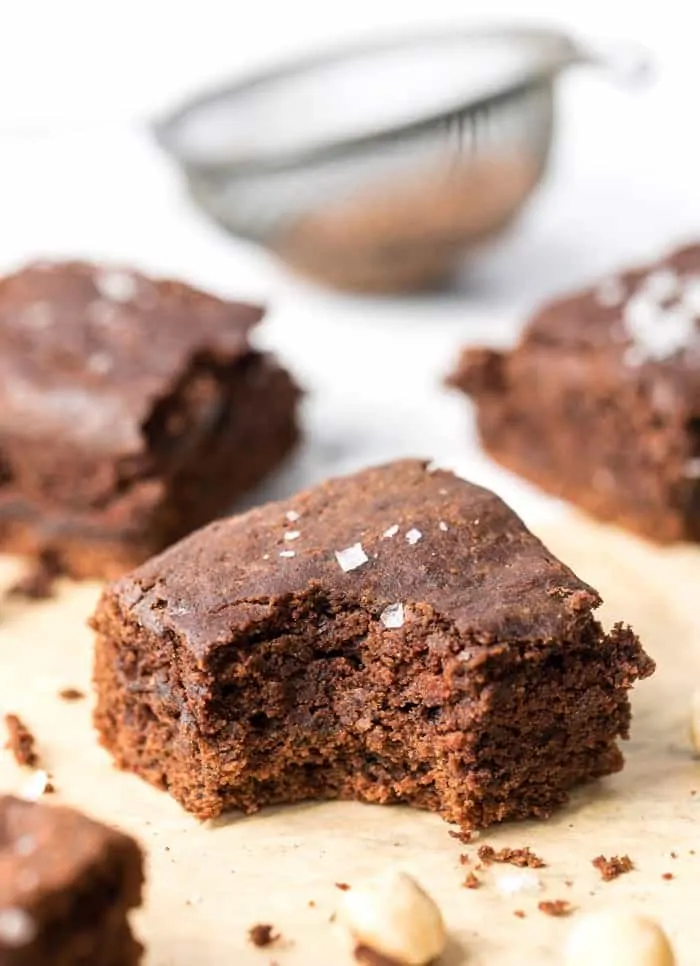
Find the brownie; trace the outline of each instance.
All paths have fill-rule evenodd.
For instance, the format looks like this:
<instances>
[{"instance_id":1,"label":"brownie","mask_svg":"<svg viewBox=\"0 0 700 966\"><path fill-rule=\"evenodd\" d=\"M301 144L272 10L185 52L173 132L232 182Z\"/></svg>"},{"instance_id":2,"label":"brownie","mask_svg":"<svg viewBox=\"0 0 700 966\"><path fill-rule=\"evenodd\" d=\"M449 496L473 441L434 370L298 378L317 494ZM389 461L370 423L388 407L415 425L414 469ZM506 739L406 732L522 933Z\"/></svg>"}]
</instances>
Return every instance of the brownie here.
<instances>
[{"instance_id":1,"label":"brownie","mask_svg":"<svg viewBox=\"0 0 700 966\"><path fill-rule=\"evenodd\" d=\"M141 851L132 839L69 808L46 806L4 795L0 800L0 966L131 966L141 961L142 947L132 934L128 920L130 910L140 905L143 880Z\"/></svg>"},{"instance_id":2,"label":"brownie","mask_svg":"<svg viewBox=\"0 0 700 966\"><path fill-rule=\"evenodd\" d=\"M452 475L411 459L324 483L290 500L209 525L105 589L96 613L96 726L117 764L168 790L186 808L204 820L233 807L249 812L265 804L336 798L381 803L402 802L436 811L467 828L507 819L549 815L575 784L622 768L617 737L627 737L630 721L628 690L636 678L649 675L654 668L631 629L618 624L607 635L593 616L600 597L546 550L499 497Z\"/></svg>"},{"instance_id":3,"label":"brownie","mask_svg":"<svg viewBox=\"0 0 700 966\"><path fill-rule=\"evenodd\" d=\"M603 520L612 521L661 542L700 539L700 245L682 248L649 267L620 273L589 290L551 302L534 316L516 347L506 352L482 348L466 348L450 381L474 400L480 434L487 451L499 462L557 496L572 501Z\"/></svg>"},{"instance_id":4,"label":"brownie","mask_svg":"<svg viewBox=\"0 0 700 966\"><path fill-rule=\"evenodd\" d=\"M222 300L175 281L153 279L126 269L72 262L33 264L0 281L0 551L47 556L72 576L117 576L197 527L226 512L234 500L256 484L282 461L297 439L295 412L299 393L288 373L269 356L251 347L250 332L263 316L261 308Z\"/></svg>"}]
</instances>

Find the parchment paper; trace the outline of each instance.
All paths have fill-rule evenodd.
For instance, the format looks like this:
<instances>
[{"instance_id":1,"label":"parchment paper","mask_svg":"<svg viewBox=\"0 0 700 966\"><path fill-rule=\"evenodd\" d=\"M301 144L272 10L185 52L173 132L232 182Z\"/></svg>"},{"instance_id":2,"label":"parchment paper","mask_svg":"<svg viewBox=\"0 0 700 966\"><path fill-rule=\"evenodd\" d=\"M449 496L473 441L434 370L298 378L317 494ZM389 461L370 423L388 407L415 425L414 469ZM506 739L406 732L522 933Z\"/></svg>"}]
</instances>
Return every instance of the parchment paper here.
<instances>
[{"instance_id":1,"label":"parchment paper","mask_svg":"<svg viewBox=\"0 0 700 966\"><path fill-rule=\"evenodd\" d=\"M561 963L561 944L575 916L608 903L627 903L660 919L673 939L681 966L696 966L700 944L700 919L696 899L700 877L700 763L694 760L688 744L689 698L700 677L700 548L659 549L574 516L540 534L552 549L604 594L603 621L623 619L634 625L659 666L655 677L639 686L634 695L635 719L625 772L575 793L570 806L545 823L513 824L483 833L478 844L529 846L549 863L540 873L543 891L505 895L498 881L515 870L498 865L485 872L480 890L462 888L465 871L459 853L475 853L476 845L464 846L448 835L448 826L437 817L403 808L336 803L265 810L255 816L200 826L164 794L112 768L108 757L97 745L90 726L90 700L70 704L57 698L58 689L69 685L89 690L91 637L84 624L98 593L97 586L62 584L57 600L3 604L0 619L0 710L20 713L36 733L42 754L59 792L50 799L72 803L135 834L149 852L146 908L135 917L136 929L148 946L148 966L269 966L321 966L352 962L343 932L329 921L340 895L335 885L394 864L416 875L441 905L453 940L443 961L450 966L518 966ZM636 871L604 884L590 861L600 853L632 856ZM247 928L258 922L272 923L284 939L266 950L255 949L247 941ZM27 778L4 751L0 756L0 789L17 790ZM567 899L577 907L570 919L553 919L536 909L541 899ZM18 563L0 558L0 584L7 586L18 572Z\"/></svg>"}]
</instances>

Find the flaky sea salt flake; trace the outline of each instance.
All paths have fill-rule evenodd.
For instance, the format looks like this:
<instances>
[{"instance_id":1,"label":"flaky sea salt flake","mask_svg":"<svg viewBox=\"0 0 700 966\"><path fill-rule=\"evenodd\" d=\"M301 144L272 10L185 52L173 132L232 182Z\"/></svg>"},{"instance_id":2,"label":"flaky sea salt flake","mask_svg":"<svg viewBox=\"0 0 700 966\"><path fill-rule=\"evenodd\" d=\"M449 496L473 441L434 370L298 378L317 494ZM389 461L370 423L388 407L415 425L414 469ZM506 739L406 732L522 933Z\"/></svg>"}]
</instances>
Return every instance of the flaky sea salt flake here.
<instances>
[{"instance_id":1,"label":"flaky sea salt flake","mask_svg":"<svg viewBox=\"0 0 700 966\"><path fill-rule=\"evenodd\" d=\"M380 620L385 628L390 629L400 628L404 625L405 616L403 603L398 602L389 605L383 610L380 616Z\"/></svg>"},{"instance_id":2,"label":"flaky sea salt flake","mask_svg":"<svg viewBox=\"0 0 700 966\"><path fill-rule=\"evenodd\" d=\"M411 545L415 545L420 539L421 541L423 535L421 531L416 528L412 528L405 534L407 542Z\"/></svg>"},{"instance_id":3,"label":"flaky sea salt flake","mask_svg":"<svg viewBox=\"0 0 700 966\"><path fill-rule=\"evenodd\" d=\"M681 296L681 301L683 305L697 317L700 316L700 276L688 276L684 281Z\"/></svg>"},{"instance_id":4,"label":"flaky sea salt flake","mask_svg":"<svg viewBox=\"0 0 700 966\"><path fill-rule=\"evenodd\" d=\"M441 520L438 525L440 530L444 532L448 531L449 527L448 527L447 523Z\"/></svg>"},{"instance_id":5,"label":"flaky sea salt flake","mask_svg":"<svg viewBox=\"0 0 700 966\"><path fill-rule=\"evenodd\" d=\"M296 556L296 552L292 550L284 550L279 552L279 556L283 558L292 558Z\"/></svg>"},{"instance_id":6,"label":"flaky sea salt flake","mask_svg":"<svg viewBox=\"0 0 700 966\"><path fill-rule=\"evenodd\" d=\"M300 518L300 514L294 510L290 510L285 513L286 519L290 522L297 522Z\"/></svg>"},{"instance_id":7,"label":"flaky sea salt flake","mask_svg":"<svg viewBox=\"0 0 700 966\"><path fill-rule=\"evenodd\" d=\"M612 277L602 281L596 290L595 294L598 304L604 307L615 307L620 305L624 302L626 295L626 288L622 280L617 277Z\"/></svg>"},{"instance_id":8,"label":"flaky sea salt flake","mask_svg":"<svg viewBox=\"0 0 700 966\"><path fill-rule=\"evenodd\" d=\"M28 945L35 938L37 930L33 918L24 910L18 907L8 906L0 910L0 942L4 947L17 948Z\"/></svg>"},{"instance_id":9,"label":"flaky sea salt flake","mask_svg":"<svg viewBox=\"0 0 700 966\"><path fill-rule=\"evenodd\" d=\"M297 539L301 536L301 532L297 530L289 530L284 532L284 541L293 541Z\"/></svg>"},{"instance_id":10,"label":"flaky sea salt flake","mask_svg":"<svg viewBox=\"0 0 700 966\"><path fill-rule=\"evenodd\" d=\"M693 314L681 304L665 308L641 294L637 294L626 304L623 320L626 331L632 342L624 357L625 365L635 365L635 358L639 360L636 364L649 360L662 361L691 346L698 338L698 332Z\"/></svg>"},{"instance_id":11,"label":"flaky sea salt flake","mask_svg":"<svg viewBox=\"0 0 700 966\"><path fill-rule=\"evenodd\" d=\"M116 269L106 269L97 272L94 278L94 284L102 298L115 302L129 302L136 296L138 289L137 281L134 275L128 272Z\"/></svg>"},{"instance_id":12,"label":"flaky sea salt flake","mask_svg":"<svg viewBox=\"0 0 700 966\"><path fill-rule=\"evenodd\" d=\"M21 320L24 325L35 330L44 330L52 326L54 317L51 306L47 301L38 301L30 304L22 311Z\"/></svg>"},{"instance_id":13,"label":"flaky sea salt flake","mask_svg":"<svg viewBox=\"0 0 700 966\"><path fill-rule=\"evenodd\" d=\"M36 850L37 846L34 836L27 834L19 836L15 842L14 851L19 855L25 856L29 855Z\"/></svg>"},{"instance_id":14,"label":"flaky sea salt flake","mask_svg":"<svg viewBox=\"0 0 700 966\"><path fill-rule=\"evenodd\" d=\"M340 551L335 551L335 556L338 563L344 572L348 572L358 568L369 560L369 559L362 546L360 542Z\"/></svg>"},{"instance_id":15,"label":"flaky sea salt flake","mask_svg":"<svg viewBox=\"0 0 700 966\"><path fill-rule=\"evenodd\" d=\"M399 532L399 527L396 523L388 528L383 532L383 538L392 538Z\"/></svg>"},{"instance_id":16,"label":"flaky sea salt flake","mask_svg":"<svg viewBox=\"0 0 700 966\"><path fill-rule=\"evenodd\" d=\"M641 292L658 302L663 302L677 296L679 291L680 280L676 273L669 269L659 269L649 274L642 282L640 289Z\"/></svg>"}]
</instances>

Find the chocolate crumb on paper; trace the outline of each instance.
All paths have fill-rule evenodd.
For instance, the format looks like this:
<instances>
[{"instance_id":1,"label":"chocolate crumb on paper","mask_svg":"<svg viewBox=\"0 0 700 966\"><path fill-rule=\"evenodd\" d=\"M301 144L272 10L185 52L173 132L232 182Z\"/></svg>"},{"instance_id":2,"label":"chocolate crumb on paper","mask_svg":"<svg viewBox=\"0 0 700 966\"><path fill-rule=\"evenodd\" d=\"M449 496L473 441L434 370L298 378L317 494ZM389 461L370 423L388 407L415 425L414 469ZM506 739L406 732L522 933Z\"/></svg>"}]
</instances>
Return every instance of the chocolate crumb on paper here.
<instances>
[{"instance_id":1,"label":"chocolate crumb on paper","mask_svg":"<svg viewBox=\"0 0 700 966\"><path fill-rule=\"evenodd\" d=\"M489 845L484 845L478 848L478 857L485 866L495 863L509 864L521 868L545 868L547 863L531 851L529 847L513 849L505 847L497 851Z\"/></svg>"},{"instance_id":2,"label":"chocolate crumb on paper","mask_svg":"<svg viewBox=\"0 0 700 966\"><path fill-rule=\"evenodd\" d=\"M669 872L662 874L661 878L664 880L669 881L674 879L674 874Z\"/></svg>"},{"instance_id":3,"label":"chocolate crumb on paper","mask_svg":"<svg viewBox=\"0 0 700 966\"><path fill-rule=\"evenodd\" d=\"M347 891L351 888L350 885L344 882L337 882L334 884L337 889L341 891Z\"/></svg>"},{"instance_id":4,"label":"chocolate crumb on paper","mask_svg":"<svg viewBox=\"0 0 700 966\"><path fill-rule=\"evenodd\" d=\"M453 830L448 830L448 834L463 844L470 844L475 837L474 832L467 830Z\"/></svg>"},{"instance_id":5,"label":"chocolate crumb on paper","mask_svg":"<svg viewBox=\"0 0 700 966\"><path fill-rule=\"evenodd\" d=\"M251 927L248 932L248 938L253 945L259 948L264 948L269 946L276 942L280 938L280 934L276 932L274 926L264 923L260 923Z\"/></svg>"},{"instance_id":6,"label":"chocolate crumb on paper","mask_svg":"<svg viewBox=\"0 0 700 966\"><path fill-rule=\"evenodd\" d=\"M600 873L602 880L608 882L634 870L634 865L629 855L605 857L604 855L600 855L592 860L592 864Z\"/></svg>"},{"instance_id":7,"label":"chocolate crumb on paper","mask_svg":"<svg viewBox=\"0 0 700 966\"><path fill-rule=\"evenodd\" d=\"M482 885L481 881L474 872L470 871L467 875L463 883L463 886L468 889L477 889Z\"/></svg>"},{"instance_id":8,"label":"chocolate crumb on paper","mask_svg":"<svg viewBox=\"0 0 700 966\"><path fill-rule=\"evenodd\" d=\"M86 695L82 690L74 687L66 687L61 689L58 693L59 698L67 702L73 702L85 699Z\"/></svg>"},{"instance_id":9,"label":"chocolate crumb on paper","mask_svg":"<svg viewBox=\"0 0 700 966\"><path fill-rule=\"evenodd\" d=\"M10 751L18 765L29 767L38 767L40 758L36 750L36 742L33 734L18 715L9 713L4 715L4 721L8 736L4 747Z\"/></svg>"},{"instance_id":10,"label":"chocolate crumb on paper","mask_svg":"<svg viewBox=\"0 0 700 966\"><path fill-rule=\"evenodd\" d=\"M575 910L571 903L565 900L545 900L538 903L538 909L547 915L554 917L565 917L570 915Z\"/></svg>"},{"instance_id":11,"label":"chocolate crumb on paper","mask_svg":"<svg viewBox=\"0 0 700 966\"><path fill-rule=\"evenodd\" d=\"M516 909L518 910L514 910L513 915L519 918L523 919L526 917L526 913L522 910L520 909Z\"/></svg>"}]
</instances>

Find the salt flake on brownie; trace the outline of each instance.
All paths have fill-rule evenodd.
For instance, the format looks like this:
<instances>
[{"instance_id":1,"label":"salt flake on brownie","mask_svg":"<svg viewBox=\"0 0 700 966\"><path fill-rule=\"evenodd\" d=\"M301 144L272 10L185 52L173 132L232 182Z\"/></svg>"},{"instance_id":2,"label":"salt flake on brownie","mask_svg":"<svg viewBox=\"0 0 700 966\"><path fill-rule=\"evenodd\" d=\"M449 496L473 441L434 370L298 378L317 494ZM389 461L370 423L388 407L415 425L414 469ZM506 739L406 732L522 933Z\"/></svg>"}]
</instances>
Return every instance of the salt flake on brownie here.
<instances>
[{"instance_id":1,"label":"salt flake on brownie","mask_svg":"<svg viewBox=\"0 0 700 966\"><path fill-rule=\"evenodd\" d=\"M348 572L356 569L360 567L369 560L360 542L358 542L353 545L343 550L335 551L335 556L338 563L343 571Z\"/></svg>"}]
</instances>

